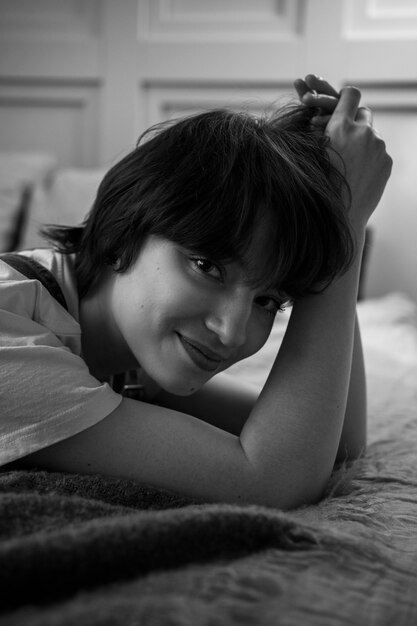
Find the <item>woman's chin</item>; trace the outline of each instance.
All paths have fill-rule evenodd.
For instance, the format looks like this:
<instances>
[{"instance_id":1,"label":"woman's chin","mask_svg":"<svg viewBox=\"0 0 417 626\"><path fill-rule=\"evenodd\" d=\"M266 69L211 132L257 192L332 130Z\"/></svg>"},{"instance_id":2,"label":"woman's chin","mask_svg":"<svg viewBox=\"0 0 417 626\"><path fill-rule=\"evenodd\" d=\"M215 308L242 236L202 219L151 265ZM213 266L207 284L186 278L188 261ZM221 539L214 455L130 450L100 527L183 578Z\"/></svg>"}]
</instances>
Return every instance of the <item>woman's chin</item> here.
<instances>
[{"instance_id":1,"label":"woman's chin","mask_svg":"<svg viewBox=\"0 0 417 626\"><path fill-rule=\"evenodd\" d=\"M191 383L193 382L187 383L182 382L180 383L175 383L173 382L166 384L160 386L167 392L173 395L180 396L187 396L191 395L199 390L204 384Z\"/></svg>"}]
</instances>

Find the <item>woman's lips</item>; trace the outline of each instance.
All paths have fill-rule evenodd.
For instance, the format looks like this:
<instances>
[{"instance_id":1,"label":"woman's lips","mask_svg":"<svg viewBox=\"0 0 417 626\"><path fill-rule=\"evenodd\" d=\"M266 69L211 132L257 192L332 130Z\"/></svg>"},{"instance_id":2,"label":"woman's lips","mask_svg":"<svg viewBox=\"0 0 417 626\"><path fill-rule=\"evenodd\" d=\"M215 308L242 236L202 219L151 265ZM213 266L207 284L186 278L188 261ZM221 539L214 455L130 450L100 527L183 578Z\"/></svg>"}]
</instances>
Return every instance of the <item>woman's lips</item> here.
<instances>
[{"instance_id":1,"label":"woman's lips","mask_svg":"<svg viewBox=\"0 0 417 626\"><path fill-rule=\"evenodd\" d=\"M207 348L196 344L187 338L187 339L178 332L177 334L180 340L181 344L195 365L196 365L201 369L205 371L211 372L216 370L224 359L219 355L218 355Z\"/></svg>"}]
</instances>

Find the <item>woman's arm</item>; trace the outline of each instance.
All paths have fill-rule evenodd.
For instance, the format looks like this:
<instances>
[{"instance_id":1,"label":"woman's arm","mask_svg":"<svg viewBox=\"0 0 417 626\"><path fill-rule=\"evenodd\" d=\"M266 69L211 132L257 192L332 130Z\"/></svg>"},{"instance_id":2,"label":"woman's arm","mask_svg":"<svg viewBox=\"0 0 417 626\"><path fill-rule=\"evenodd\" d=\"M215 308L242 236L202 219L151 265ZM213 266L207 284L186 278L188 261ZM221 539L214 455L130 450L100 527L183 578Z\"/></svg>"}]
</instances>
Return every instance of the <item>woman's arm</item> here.
<instances>
[{"instance_id":1,"label":"woman's arm","mask_svg":"<svg viewBox=\"0 0 417 626\"><path fill-rule=\"evenodd\" d=\"M356 318L352 365L347 403L343 429L336 460L340 462L355 458L363 452L366 444L367 414L366 380L362 345L359 324ZM317 108L317 115L314 121L316 125L324 129L336 107L340 96L339 92L325 80L313 74L308 74L304 80L296 79L294 86L300 99L306 106Z\"/></svg>"}]
</instances>

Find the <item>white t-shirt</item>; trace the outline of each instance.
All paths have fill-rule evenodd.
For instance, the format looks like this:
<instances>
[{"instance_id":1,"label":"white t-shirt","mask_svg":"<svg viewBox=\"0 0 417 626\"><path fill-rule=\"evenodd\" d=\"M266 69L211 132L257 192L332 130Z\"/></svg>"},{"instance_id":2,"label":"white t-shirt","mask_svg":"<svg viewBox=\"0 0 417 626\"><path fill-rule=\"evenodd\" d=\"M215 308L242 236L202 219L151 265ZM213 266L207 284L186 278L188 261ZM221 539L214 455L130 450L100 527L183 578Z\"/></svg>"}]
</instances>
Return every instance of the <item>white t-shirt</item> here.
<instances>
[{"instance_id":1,"label":"white t-shirt","mask_svg":"<svg viewBox=\"0 0 417 626\"><path fill-rule=\"evenodd\" d=\"M81 329L79 323L79 304L73 270L73 258L47 249L24 252L53 272L64 294L68 307L68 312L56 301L39 281L29 279L0 260L0 466L74 435L97 423L111 413L121 402L122 396L114 392L107 383L102 383L90 374L87 366L81 356Z\"/></svg>"}]
</instances>

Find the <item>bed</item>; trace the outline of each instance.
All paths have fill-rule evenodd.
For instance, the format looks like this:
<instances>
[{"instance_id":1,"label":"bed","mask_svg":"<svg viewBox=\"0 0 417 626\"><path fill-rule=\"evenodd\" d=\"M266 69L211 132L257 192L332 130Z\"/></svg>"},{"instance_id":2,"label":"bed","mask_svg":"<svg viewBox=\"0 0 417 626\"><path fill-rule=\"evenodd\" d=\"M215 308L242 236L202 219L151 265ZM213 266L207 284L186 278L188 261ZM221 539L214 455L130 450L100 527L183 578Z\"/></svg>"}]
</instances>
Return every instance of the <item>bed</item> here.
<instances>
[{"instance_id":1,"label":"bed","mask_svg":"<svg viewBox=\"0 0 417 626\"><path fill-rule=\"evenodd\" d=\"M195 501L142 484L104 477L17 470L12 465L0 472L0 623L4 626L93 625L264 626L359 626L411 626L417 622L417 304L404 294L392 293L379 298L362 300L357 306L362 331L368 383L369 433L367 450L359 460L336 469L319 504L288 512L258 506L213 504ZM234 367L231 373L260 387L284 333L290 312L278 315L270 340L257 356Z\"/></svg>"}]
</instances>

